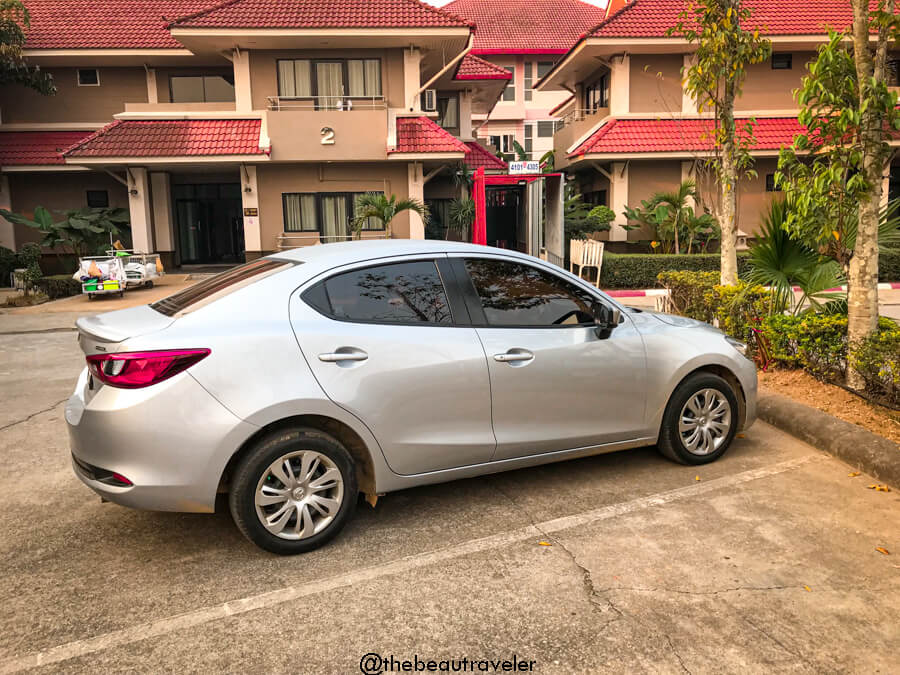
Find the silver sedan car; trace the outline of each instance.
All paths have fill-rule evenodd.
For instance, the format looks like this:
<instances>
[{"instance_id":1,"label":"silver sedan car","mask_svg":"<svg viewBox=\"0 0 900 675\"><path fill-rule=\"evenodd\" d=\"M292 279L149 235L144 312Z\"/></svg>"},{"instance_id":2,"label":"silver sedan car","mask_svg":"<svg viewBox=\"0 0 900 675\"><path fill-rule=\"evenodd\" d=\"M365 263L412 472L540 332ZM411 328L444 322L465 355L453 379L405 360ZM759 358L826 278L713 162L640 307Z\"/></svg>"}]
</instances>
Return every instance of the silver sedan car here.
<instances>
[{"instance_id":1,"label":"silver sedan car","mask_svg":"<svg viewBox=\"0 0 900 675\"><path fill-rule=\"evenodd\" d=\"M140 509L213 512L218 493L225 493L237 528L263 549L290 555L320 547L343 529L363 492L371 497L401 489L653 444L670 460L699 465L721 457L739 429L750 426L756 415L757 375L741 343L700 322L624 307L586 282L549 263L510 251L452 242L391 240L330 244L281 253L247 263L152 304L80 319L77 324L87 364L65 409L76 476L105 500Z\"/></svg>"}]
</instances>

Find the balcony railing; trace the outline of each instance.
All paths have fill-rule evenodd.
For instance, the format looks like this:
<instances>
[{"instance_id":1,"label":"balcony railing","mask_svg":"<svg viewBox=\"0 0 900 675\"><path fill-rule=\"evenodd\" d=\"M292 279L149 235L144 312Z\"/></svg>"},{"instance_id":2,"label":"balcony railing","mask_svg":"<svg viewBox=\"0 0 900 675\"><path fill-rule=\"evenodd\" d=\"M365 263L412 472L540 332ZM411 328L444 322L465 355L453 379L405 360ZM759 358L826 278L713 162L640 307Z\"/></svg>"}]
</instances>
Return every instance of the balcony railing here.
<instances>
[{"instance_id":1,"label":"balcony railing","mask_svg":"<svg viewBox=\"0 0 900 675\"><path fill-rule=\"evenodd\" d=\"M269 96L267 100L268 109L272 111L291 110L322 110L341 111L364 110L377 110L386 108L386 103L383 96L362 97L354 96L331 96L299 97Z\"/></svg>"},{"instance_id":2,"label":"balcony railing","mask_svg":"<svg viewBox=\"0 0 900 675\"><path fill-rule=\"evenodd\" d=\"M304 232L306 233L286 234L282 234L277 237L277 245L279 250L285 250L318 244L324 244L345 241L357 240L356 235L324 235L317 232ZM361 234L361 239L365 240L372 239L387 239L387 232L384 230L364 231Z\"/></svg>"},{"instance_id":3,"label":"balcony railing","mask_svg":"<svg viewBox=\"0 0 900 675\"><path fill-rule=\"evenodd\" d=\"M588 109L575 109L571 110L557 120L554 131L559 131L565 127L595 116L599 115L603 116L608 114L608 108L601 108L592 110Z\"/></svg>"}]
</instances>

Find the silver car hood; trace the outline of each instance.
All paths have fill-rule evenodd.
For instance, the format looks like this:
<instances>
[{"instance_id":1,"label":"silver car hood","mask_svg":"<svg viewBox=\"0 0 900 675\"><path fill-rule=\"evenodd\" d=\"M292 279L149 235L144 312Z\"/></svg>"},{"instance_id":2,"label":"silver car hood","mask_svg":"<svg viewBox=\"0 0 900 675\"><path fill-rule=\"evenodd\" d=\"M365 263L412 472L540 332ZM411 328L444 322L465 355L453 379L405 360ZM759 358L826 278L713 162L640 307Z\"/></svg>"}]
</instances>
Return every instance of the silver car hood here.
<instances>
[{"instance_id":1,"label":"silver car hood","mask_svg":"<svg viewBox=\"0 0 900 675\"><path fill-rule=\"evenodd\" d=\"M705 328L719 331L715 327L707 323L701 321L686 317L659 312L643 310L643 313L650 315L662 322L673 326L687 328Z\"/></svg>"}]
</instances>

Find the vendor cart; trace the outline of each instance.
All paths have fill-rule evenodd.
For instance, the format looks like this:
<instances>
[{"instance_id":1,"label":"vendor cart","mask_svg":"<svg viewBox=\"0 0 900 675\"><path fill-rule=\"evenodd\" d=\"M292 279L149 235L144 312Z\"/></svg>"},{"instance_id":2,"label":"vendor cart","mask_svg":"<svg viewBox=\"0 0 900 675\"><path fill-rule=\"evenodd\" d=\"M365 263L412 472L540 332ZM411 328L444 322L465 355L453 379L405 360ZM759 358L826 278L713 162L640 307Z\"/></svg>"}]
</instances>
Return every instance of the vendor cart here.
<instances>
[{"instance_id":1,"label":"vendor cart","mask_svg":"<svg viewBox=\"0 0 900 675\"><path fill-rule=\"evenodd\" d=\"M73 276L73 278L82 282L82 293L88 295L89 299L93 299L97 295L116 293L123 297L126 287L127 279L123 257L113 255L109 256L88 256L79 258L79 268Z\"/></svg>"},{"instance_id":2,"label":"vendor cart","mask_svg":"<svg viewBox=\"0 0 900 675\"><path fill-rule=\"evenodd\" d=\"M153 253L148 254L135 252L130 250L118 250L114 249L107 252L111 256L115 256L123 261L126 278L126 287L152 287L155 279L160 278L164 273L159 254Z\"/></svg>"}]
</instances>

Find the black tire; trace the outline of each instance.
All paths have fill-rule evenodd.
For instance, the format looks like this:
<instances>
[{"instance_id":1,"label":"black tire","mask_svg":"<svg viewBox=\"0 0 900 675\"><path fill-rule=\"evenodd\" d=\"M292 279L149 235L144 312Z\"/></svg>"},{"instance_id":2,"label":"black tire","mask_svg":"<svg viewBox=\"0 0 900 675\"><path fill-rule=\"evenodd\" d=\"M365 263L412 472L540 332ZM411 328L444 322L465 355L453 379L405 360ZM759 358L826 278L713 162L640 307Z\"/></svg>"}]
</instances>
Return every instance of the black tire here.
<instances>
[{"instance_id":1,"label":"black tire","mask_svg":"<svg viewBox=\"0 0 900 675\"><path fill-rule=\"evenodd\" d=\"M685 379L672 394L666 408L661 425L657 446L662 455L673 461L688 465L702 465L716 460L726 452L737 432L739 421L739 411L737 397L730 384L720 377L710 373L696 373ZM694 395L704 389L713 389L721 393L727 400L731 408L730 421L730 428L721 443L714 451L701 455L690 451L685 444L679 432L679 417L683 408Z\"/></svg>"},{"instance_id":2,"label":"black tire","mask_svg":"<svg viewBox=\"0 0 900 675\"><path fill-rule=\"evenodd\" d=\"M280 430L259 440L248 451L236 466L232 477L229 498L230 511L237 527L248 539L263 549L281 555L293 555L310 551L320 547L332 539L342 530L354 512L358 497L358 487L353 459L347 451L335 438L319 430L303 427L297 427ZM331 461L340 472L343 483L343 493L338 512L324 528L308 537L292 540L282 538L266 529L258 516L255 498L257 487L264 478L271 464L284 455L301 450L311 450L323 455Z\"/></svg>"}]
</instances>

